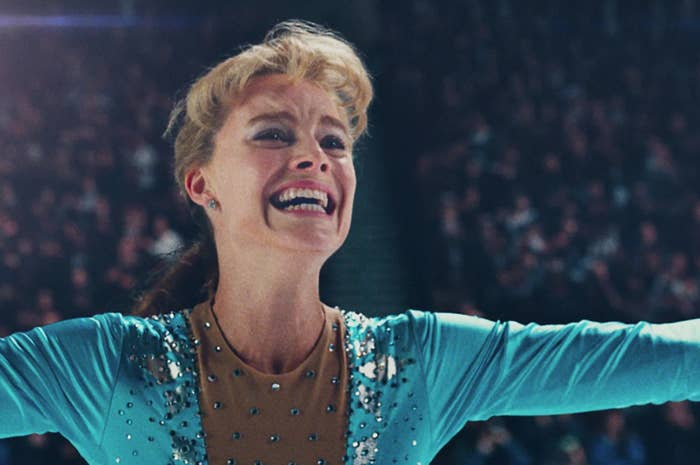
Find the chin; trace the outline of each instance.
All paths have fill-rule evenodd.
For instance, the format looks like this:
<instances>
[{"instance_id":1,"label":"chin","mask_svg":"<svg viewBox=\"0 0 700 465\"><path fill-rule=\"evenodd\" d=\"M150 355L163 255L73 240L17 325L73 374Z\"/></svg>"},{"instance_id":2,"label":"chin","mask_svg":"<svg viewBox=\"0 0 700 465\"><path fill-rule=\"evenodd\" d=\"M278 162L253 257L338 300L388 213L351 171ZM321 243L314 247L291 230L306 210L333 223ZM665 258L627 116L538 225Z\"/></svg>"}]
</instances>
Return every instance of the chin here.
<instances>
[{"instance_id":1,"label":"chin","mask_svg":"<svg viewBox=\"0 0 700 465\"><path fill-rule=\"evenodd\" d=\"M304 251L310 253L315 253L319 255L323 255L329 257L339 249L341 244L336 243L327 243L323 244L307 242L299 243L298 250Z\"/></svg>"},{"instance_id":2,"label":"chin","mask_svg":"<svg viewBox=\"0 0 700 465\"><path fill-rule=\"evenodd\" d=\"M307 232L303 234L299 231L297 234L291 233L276 236L273 240L268 242L268 247L278 249L283 249L302 252L324 254L331 254L340 247L337 237L332 239L322 234L316 234Z\"/></svg>"}]
</instances>

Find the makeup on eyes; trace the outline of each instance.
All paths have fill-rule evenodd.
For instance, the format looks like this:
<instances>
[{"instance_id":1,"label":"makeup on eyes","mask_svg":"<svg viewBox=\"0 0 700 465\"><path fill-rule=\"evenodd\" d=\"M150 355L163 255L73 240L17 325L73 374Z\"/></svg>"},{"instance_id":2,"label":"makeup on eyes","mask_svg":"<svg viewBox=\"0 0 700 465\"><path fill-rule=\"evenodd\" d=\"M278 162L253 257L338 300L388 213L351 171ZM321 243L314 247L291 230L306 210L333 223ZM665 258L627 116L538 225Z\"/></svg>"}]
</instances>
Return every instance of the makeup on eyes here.
<instances>
[{"instance_id":1,"label":"makeup on eyes","mask_svg":"<svg viewBox=\"0 0 700 465\"><path fill-rule=\"evenodd\" d=\"M272 125L263 123L260 128L254 127L250 139L257 142L293 144L297 139L293 130L291 130L283 125ZM344 134L335 129L331 129L318 137L318 142L324 150L339 151L347 151L350 145Z\"/></svg>"},{"instance_id":2,"label":"makeup on eyes","mask_svg":"<svg viewBox=\"0 0 700 465\"><path fill-rule=\"evenodd\" d=\"M272 127L264 128L260 130L256 130L253 137L254 140L277 141L289 142L293 142L295 138L293 134L288 130L284 128L274 126Z\"/></svg>"},{"instance_id":3,"label":"makeup on eyes","mask_svg":"<svg viewBox=\"0 0 700 465\"><path fill-rule=\"evenodd\" d=\"M278 112L269 112L258 114L250 119L246 125L250 127L261 121L284 123L291 125L298 125L298 119L291 113L287 111L280 111ZM345 138L350 138L348 128L343 122L332 116L328 115L322 115L319 121L319 126L326 126L335 128L343 134Z\"/></svg>"}]
</instances>

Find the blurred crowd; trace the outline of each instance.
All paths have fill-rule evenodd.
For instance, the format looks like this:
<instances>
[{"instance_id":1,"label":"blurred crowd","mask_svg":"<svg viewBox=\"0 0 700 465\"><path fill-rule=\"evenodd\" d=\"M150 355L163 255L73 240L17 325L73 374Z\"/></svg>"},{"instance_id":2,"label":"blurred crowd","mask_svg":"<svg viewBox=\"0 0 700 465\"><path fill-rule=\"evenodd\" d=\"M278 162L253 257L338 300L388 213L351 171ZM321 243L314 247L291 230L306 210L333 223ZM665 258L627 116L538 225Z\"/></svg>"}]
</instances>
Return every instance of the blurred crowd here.
<instances>
[{"instance_id":1,"label":"blurred crowd","mask_svg":"<svg viewBox=\"0 0 700 465\"><path fill-rule=\"evenodd\" d=\"M188 214L170 186L170 147L161 137L176 90L171 80L180 68L191 75L180 77L179 86L196 72L172 65L176 58L173 48L159 33L143 31L69 31L4 31L0 36L3 52L0 56L0 142L0 309L0 336L65 319L107 311L126 311L154 263L181 247L189 227ZM57 437L36 435L22 440L0 441L0 464L84 463L70 445Z\"/></svg>"},{"instance_id":2,"label":"blurred crowd","mask_svg":"<svg viewBox=\"0 0 700 465\"><path fill-rule=\"evenodd\" d=\"M0 165L0 304L4 310L0 316L0 334L96 311L97 304L118 306L147 268L152 265L152 257L173 251L183 242L176 223L183 221L170 187L168 147L159 137L172 104L172 91L156 70L172 60L172 50L165 46L141 48L137 40L116 34L96 40L88 35L51 32L29 38L23 34L2 36L5 52L0 69L4 97L0 102L0 139L3 143ZM109 49L109 61L104 58L102 47Z\"/></svg>"},{"instance_id":3,"label":"blurred crowd","mask_svg":"<svg viewBox=\"0 0 700 465\"><path fill-rule=\"evenodd\" d=\"M425 271L433 308L525 322L560 323L579 319L664 322L700 316L700 168L696 157L700 144L700 50L698 46L700 12L693 1L682 1L672 8L655 1L631 10L612 0L578 10L536 9L509 1L412 2L378 2L373 11L383 30L364 51L377 68L378 110L372 125L384 134L386 159L410 167L407 199L427 267ZM65 319L110 310L128 311L128 304L156 262L176 250L195 232L171 181L171 147L160 137L177 92L207 65L228 53L242 31L216 32L215 22L187 31L192 41L171 30L94 30L2 33L0 126L0 336ZM497 419L468 425L435 460L435 464L688 465L700 457L700 410L690 403L670 404L580 415ZM84 464L71 445L53 435L0 441L0 464Z\"/></svg>"},{"instance_id":4,"label":"blurred crowd","mask_svg":"<svg viewBox=\"0 0 700 465\"><path fill-rule=\"evenodd\" d=\"M700 60L696 44L700 28L682 30L683 19L689 21L692 3L665 12L666 23L656 24L653 16L632 20L625 9L607 11L599 5L588 17L585 10L539 16L514 2L451 2L442 6L429 2L415 2L414 9L395 19L387 48L405 48L390 67L392 103L404 107L401 131L418 148L414 174L430 243L431 271L435 303L441 308L472 307L514 319L561 322L577 319L670 321L698 316L700 256L700 174L698 167L699 134Z\"/></svg>"},{"instance_id":5,"label":"blurred crowd","mask_svg":"<svg viewBox=\"0 0 700 465\"><path fill-rule=\"evenodd\" d=\"M565 323L581 319L665 322L700 317L700 70L700 11L697 2L595 2L570 8L550 2L478 1L434 2L415 0L410 7L384 11L386 62L382 68L379 96L389 101L382 124L388 133L387 155L397 167L403 157L414 161L404 199L415 214L426 279L430 283L432 308L520 322ZM688 464L697 462L700 438L697 405L683 403L574 416L495 420L466 426L463 436L444 452L438 463L501 464Z\"/></svg>"}]
</instances>

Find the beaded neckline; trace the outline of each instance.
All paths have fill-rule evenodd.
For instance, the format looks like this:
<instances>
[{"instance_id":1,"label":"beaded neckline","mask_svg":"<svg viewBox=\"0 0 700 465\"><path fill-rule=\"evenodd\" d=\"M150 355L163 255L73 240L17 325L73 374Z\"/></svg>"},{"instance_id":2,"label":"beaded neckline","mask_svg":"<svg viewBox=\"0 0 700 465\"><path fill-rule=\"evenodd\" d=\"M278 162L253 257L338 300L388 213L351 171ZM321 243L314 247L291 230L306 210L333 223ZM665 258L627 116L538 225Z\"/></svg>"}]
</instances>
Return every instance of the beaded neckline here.
<instances>
[{"instance_id":1,"label":"beaded neckline","mask_svg":"<svg viewBox=\"0 0 700 465\"><path fill-rule=\"evenodd\" d=\"M216 329L221 338L229 350L229 354L235 358L236 362L242 365L247 369L262 377L280 377L282 378L292 376L303 368L314 356L319 350L323 350L320 346L321 341L326 337L328 322L327 311L323 308L324 318L322 329L313 346L300 363L292 369L282 373L271 373L263 372L244 360L236 350L234 346L228 339L221 326L218 318L212 307L211 303L202 307L208 311L204 324L205 328L210 329ZM213 324L209 321L208 317L211 317ZM219 348L223 351L223 347Z\"/></svg>"}]
</instances>

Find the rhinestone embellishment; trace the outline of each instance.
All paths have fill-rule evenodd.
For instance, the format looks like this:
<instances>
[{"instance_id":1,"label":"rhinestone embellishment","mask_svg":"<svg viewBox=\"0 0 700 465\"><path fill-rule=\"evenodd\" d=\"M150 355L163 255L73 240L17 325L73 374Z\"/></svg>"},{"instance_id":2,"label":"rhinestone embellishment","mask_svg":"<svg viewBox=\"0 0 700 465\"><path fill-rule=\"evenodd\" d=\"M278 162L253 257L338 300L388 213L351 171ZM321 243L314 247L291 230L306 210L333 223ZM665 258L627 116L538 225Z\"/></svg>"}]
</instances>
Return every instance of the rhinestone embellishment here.
<instances>
[{"instance_id":1,"label":"rhinestone embellishment","mask_svg":"<svg viewBox=\"0 0 700 465\"><path fill-rule=\"evenodd\" d=\"M411 335L402 327L391 322L386 327L375 319L368 319L359 314L344 312L345 324L342 335L334 334L336 338L344 337L344 345L337 340L333 346L326 341L320 348L346 356L348 372L326 371L326 367L301 368L293 382L312 387L318 378L324 390L334 397L319 397L305 416L311 415L332 421L341 418L341 412L350 416L345 435L345 454L340 463L349 465L414 464L423 459L417 455L429 441L425 433L427 421L419 424L425 414L420 403L424 396L412 379L420 375L419 367L411 368L415 348L399 338L410 339ZM162 346L171 345L174 356L160 357L157 351L145 352L157 354L150 360L144 359L141 365L154 376L145 380L152 383L144 392L159 384L163 384L158 397L140 399L141 392L132 395L133 405L127 405L127 397L118 403L122 416L115 416L123 428L132 417L134 427L129 447L110 456L113 464L118 454L123 464L136 451L143 462L149 456L139 442L153 446L137 433L139 417L135 414L151 400L144 422L151 428L149 439L167 440L169 462L173 465L201 465L208 463L200 423L205 414L198 412L197 396L197 377L201 374L207 389L220 393L208 398L207 407L214 410L214 399L218 399L219 409L211 418L221 418L234 406L220 390L228 383L239 384L248 377L257 382L256 374L244 373L245 366L217 369L197 366L194 336L185 341L173 331ZM230 430L219 440L228 441L231 450L217 458L218 465L268 464L265 456L239 456L237 450L253 439L244 428L237 434ZM257 431L255 439L279 450L288 446L293 447L292 438L285 429ZM243 404L240 416L249 418L252 424L274 413L265 409L269 405L256 397ZM295 438L303 440L306 432L307 446L318 447L324 444L326 429L311 427L312 433L297 426ZM282 382L286 381L275 376L263 383L258 395L279 401ZM342 455L319 454L310 456L310 463L318 465L335 464ZM306 404L293 401L288 404L281 404L280 414L286 409L292 417L300 416ZM401 453L394 455L394 449L380 444L397 444L394 429L406 430L406 435L400 438ZM347 388L347 404L338 404L338 389ZM213 357L225 357L215 354L215 348L203 338L200 350L207 346ZM201 320L193 329L205 332L206 325ZM302 425L302 418L286 418L292 424ZM158 411L160 401L168 405L162 412ZM287 465L297 464L287 456ZM284 392L290 391L292 384L287 383ZM164 339L158 338L154 345L158 346Z\"/></svg>"},{"instance_id":2,"label":"rhinestone embellishment","mask_svg":"<svg viewBox=\"0 0 700 465\"><path fill-rule=\"evenodd\" d=\"M193 335L189 320L191 308L180 311L155 315L145 318L129 318L125 337L126 357L130 363L130 367L143 383L142 389L130 389L129 394L137 402L130 400L124 404L131 417L142 406L148 406L149 416L144 416L145 420L159 430L143 436L135 434L140 417L126 418L125 423L136 430L124 432L126 440L136 446L143 440L143 445L156 442L156 437L164 436L163 446L168 447L168 455L175 464L188 463L192 465L202 463L206 453L201 432L198 390L198 369L196 356L198 343ZM120 459L115 461L119 464L125 456L139 457L143 463L144 450L131 447L119 455ZM119 410L118 415L126 415L125 410Z\"/></svg>"}]
</instances>

